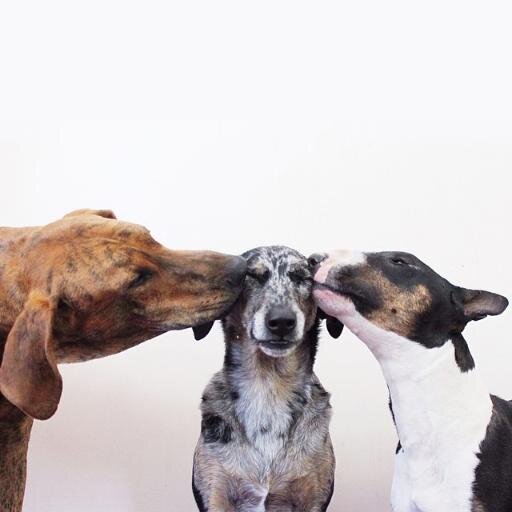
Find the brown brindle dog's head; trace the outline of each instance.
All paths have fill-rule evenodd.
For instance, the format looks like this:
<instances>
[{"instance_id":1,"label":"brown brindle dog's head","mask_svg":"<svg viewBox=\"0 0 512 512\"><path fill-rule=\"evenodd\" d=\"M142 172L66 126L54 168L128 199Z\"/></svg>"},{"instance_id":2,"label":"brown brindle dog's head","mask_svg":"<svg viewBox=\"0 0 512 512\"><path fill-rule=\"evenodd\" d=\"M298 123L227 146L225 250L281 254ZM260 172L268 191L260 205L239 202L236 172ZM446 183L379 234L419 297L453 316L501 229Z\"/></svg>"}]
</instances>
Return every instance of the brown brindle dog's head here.
<instances>
[{"instance_id":1,"label":"brown brindle dog's head","mask_svg":"<svg viewBox=\"0 0 512 512\"><path fill-rule=\"evenodd\" d=\"M208 252L171 251L157 243L145 227L120 221L109 211L80 210L44 227L22 230L16 248L16 255L9 257L4 269L18 291L14 296L21 300L19 313L6 339L0 373L0 392L11 402L30 416L40 419L48 418L55 412L61 395L62 383L56 363L83 361L117 353L169 330L200 326L221 316L229 310L242 289L246 268L243 258Z\"/></svg>"}]
</instances>

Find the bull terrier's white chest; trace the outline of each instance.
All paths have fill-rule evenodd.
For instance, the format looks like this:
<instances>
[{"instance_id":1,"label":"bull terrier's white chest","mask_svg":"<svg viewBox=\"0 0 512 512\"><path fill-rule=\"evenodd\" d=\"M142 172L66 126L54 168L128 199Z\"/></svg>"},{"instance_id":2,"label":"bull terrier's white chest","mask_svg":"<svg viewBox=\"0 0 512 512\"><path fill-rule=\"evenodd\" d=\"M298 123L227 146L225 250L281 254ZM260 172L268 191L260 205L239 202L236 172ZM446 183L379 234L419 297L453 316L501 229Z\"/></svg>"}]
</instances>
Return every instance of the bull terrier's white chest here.
<instances>
[{"instance_id":1,"label":"bull terrier's white chest","mask_svg":"<svg viewBox=\"0 0 512 512\"><path fill-rule=\"evenodd\" d=\"M389 376L389 367L382 367L387 375L397 430L403 448L396 456L392 493L393 512L471 512L475 471L479 461L477 456L492 415L492 401L474 370L462 374L455 361L452 343L437 349L426 349L413 345L414 350L423 351L428 350L433 357L431 366L427 368L427 378L419 372L416 377L410 375L407 379L399 378L395 380Z\"/></svg>"},{"instance_id":2,"label":"bull terrier's white chest","mask_svg":"<svg viewBox=\"0 0 512 512\"><path fill-rule=\"evenodd\" d=\"M391 498L392 507L394 512L472 512L472 490L474 479L474 470L477 464L476 456L472 453L459 457L456 462L450 466L445 466L437 461L414 458L408 459L404 452L400 452L395 459L395 468L392 487Z\"/></svg>"}]
</instances>

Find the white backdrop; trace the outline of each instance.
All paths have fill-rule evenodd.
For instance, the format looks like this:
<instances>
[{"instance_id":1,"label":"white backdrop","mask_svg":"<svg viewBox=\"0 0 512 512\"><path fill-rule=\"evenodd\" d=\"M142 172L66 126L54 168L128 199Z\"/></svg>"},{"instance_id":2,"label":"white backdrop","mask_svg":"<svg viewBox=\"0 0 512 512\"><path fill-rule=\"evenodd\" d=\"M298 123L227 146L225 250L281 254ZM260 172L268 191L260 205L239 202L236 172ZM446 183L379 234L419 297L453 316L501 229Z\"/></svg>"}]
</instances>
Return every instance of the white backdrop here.
<instances>
[{"instance_id":1,"label":"white backdrop","mask_svg":"<svg viewBox=\"0 0 512 512\"><path fill-rule=\"evenodd\" d=\"M399 249L413 252L454 283L492 290L512 297L510 263L512 98L510 3L490 1L379 2L205 1L188 2L52 1L40 2L0 2L0 166L2 191L0 225L45 224L73 209L84 207L112 208L120 218L147 225L158 240L174 248L207 248L236 253L261 244L286 244L307 253L339 246L370 250ZM199 431L198 406L202 389L222 363L223 343L218 326L204 342L194 342L191 331L169 333L119 355L93 362L62 367L65 393L55 418L35 424L30 450L25 512L178 512L195 510L190 485L192 455ZM377 365L362 344L346 331L338 342L323 335L315 371L332 395L334 414L331 428L337 459L337 480L331 511L386 511L396 438L387 406L387 391ZM492 391L511 399L512 316L509 310L503 316L477 323L465 331L478 366Z\"/></svg>"}]
</instances>

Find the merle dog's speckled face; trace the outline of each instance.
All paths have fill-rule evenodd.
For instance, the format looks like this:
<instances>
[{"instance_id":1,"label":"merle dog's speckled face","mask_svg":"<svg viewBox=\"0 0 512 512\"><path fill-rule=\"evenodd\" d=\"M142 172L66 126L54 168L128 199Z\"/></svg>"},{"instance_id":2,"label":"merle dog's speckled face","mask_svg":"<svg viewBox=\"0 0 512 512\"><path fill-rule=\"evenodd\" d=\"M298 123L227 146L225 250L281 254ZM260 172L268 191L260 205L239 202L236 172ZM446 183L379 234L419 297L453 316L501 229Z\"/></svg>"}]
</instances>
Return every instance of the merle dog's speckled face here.
<instances>
[{"instance_id":1,"label":"merle dog's speckled face","mask_svg":"<svg viewBox=\"0 0 512 512\"><path fill-rule=\"evenodd\" d=\"M418 342L427 347L439 346L454 335L461 332L470 320L478 320L486 316L499 314L506 308L508 301L500 295L480 290L470 290L452 285L412 254L398 252L360 253L348 251L340 251L325 255L313 255L317 266L314 277L316 284L314 295L319 307L340 320L350 322L349 313L352 308L373 324L387 331L393 332L405 338Z\"/></svg>"},{"instance_id":2,"label":"merle dog's speckled face","mask_svg":"<svg viewBox=\"0 0 512 512\"><path fill-rule=\"evenodd\" d=\"M302 341L306 332L314 325L316 314L316 307L312 299L312 274L306 258L295 250L280 246L270 246L253 249L241 255L247 260L248 269L245 287L239 300L225 321L225 325L232 333L234 338L243 338L249 340L268 356L279 357L289 355Z\"/></svg>"}]
</instances>

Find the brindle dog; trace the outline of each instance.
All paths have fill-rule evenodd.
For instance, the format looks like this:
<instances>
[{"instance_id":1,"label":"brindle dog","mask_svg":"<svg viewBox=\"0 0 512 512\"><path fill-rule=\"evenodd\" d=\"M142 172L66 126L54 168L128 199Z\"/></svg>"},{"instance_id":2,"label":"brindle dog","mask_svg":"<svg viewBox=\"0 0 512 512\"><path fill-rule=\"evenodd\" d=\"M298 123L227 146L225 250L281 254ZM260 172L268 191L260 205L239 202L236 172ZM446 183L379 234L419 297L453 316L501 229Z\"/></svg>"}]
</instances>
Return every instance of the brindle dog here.
<instances>
[{"instance_id":1,"label":"brindle dog","mask_svg":"<svg viewBox=\"0 0 512 512\"><path fill-rule=\"evenodd\" d=\"M232 512L287 511L320 512L326 510L332 496L335 462L328 428L331 415L329 397L312 370L317 348L319 321L312 297L312 277L307 261L300 253L285 247L261 247L243 254L248 261L248 277L240 299L223 322L226 346L224 366L211 380L203 394L201 434L194 457L193 490L200 512ZM331 320L329 331L337 337L341 332Z\"/></svg>"},{"instance_id":2,"label":"brindle dog","mask_svg":"<svg viewBox=\"0 0 512 512\"><path fill-rule=\"evenodd\" d=\"M57 410L63 383L56 363L83 361L117 353L169 330L201 325L224 314L232 305L241 291L247 263L241 258L206 252L185 252L171 251L158 244L144 227L116 220L111 211L79 210L47 226L31 228L0 228L0 511L5 512L21 511L26 475L26 455L33 419L47 419Z\"/></svg>"}]
</instances>

